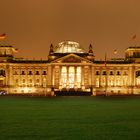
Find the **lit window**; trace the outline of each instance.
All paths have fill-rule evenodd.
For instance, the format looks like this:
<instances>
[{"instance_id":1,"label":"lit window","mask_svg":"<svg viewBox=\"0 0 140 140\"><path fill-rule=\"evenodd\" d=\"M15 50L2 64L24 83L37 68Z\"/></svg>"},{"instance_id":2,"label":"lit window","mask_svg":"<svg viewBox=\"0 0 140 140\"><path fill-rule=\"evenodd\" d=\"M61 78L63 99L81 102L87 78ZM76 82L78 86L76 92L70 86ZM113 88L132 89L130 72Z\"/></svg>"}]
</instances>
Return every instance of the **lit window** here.
<instances>
[{"instance_id":1,"label":"lit window","mask_svg":"<svg viewBox=\"0 0 140 140\"><path fill-rule=\"evenodd\" d=\"M74 87L75 75L75 71L74 67L70 66L72 67L69 67L69 87L72 88Z\"/></svg>"},{"instance_id":2,"label":"lit window","mask_svg":"<svg viewBox=\"0 0 140 140\"><path fill-rule=\"evenodd\" d=\"M96 78L96 87L99 87L99 78Z\"/></svg>"},{"instance_id":3,"label":"lit window","mask_svg":"<svg viewBox=\"0 0 140 140\"><path fill-rule=\"evenodd\" d=\"M137 77L136 80L137 86L140 86L140 77Z\"/></svg>"},{"instance_id":4,"label":"lit window","mask_svg":"<svg viewBox=\"0 0 140 140\"><path fill-rule=\"evenodd\" d=\"M126 71L124 71L124 75L128 75Z\"/></svg>"},{"instance_id":5,"label":"lit window","mask_svg":"<svg viewBox=\"0 0 140 140\"><path fill-rule=\"evenodd\" d=\"M121 81L120 79L116 79L116 86L120 86L121 84L120 80Z\"/></svg>"},{"instance_id":6,"label":"lit window","mask_svg":"<svg viewBox=\"0 0 140 140\"><path fill-rule=\"evenodd\" d=\"M36 79L36 83L39 83L41 81L38 79Z\"/></svg>"},{"instance_id":7,"label":"lit window","mask_svg":"<svg viewBox=\"0 0 140 140\"><path fill-rule=\"evenodd\" d=\"M66 67L62 67L61 72L61 78L62 86L65 87L66 87L67 79L67 68Z\"/></svg>"},{"instance_id":8,"label":"lit window","mask_svg":"<svg viewBox=\"0 0 140 140\"><path fill-rule=\"evenodd\" d=\"M18 75L17 71L14 71L14 75Z\"/></svg>"},{"instance_id":9,"label":"lit window","mask_svg":"<svg viewBox=\"0 0 140 140\"><path fill-rule=\"evenodd\" d=\"M15 93L17 93L17 90L14 90Z\"/></svg>"},{"instance_id":10,"label":"lit window","mask_svg":"<svg viewBox=\"0 0 140 140\"><path fill-rule=\"evenodd\" d=\"M16 78L15 83L18 84L18 79L17 80Z\"/></svg>"},{"instance_id":11,"label":"lit window","mask_svg":"<svg viewBox=\"0 0 140 140\"><path fill-rule=\"evenodd\" d=\"M124 78L123 81L123 85L126 86L127 84L127 78Z\"/></svg>"},{"instance_id":12,"label":"lit window","mask_svg":"<svg viewBox=\"0 0 140 140\"><path fill-rule=\"evenodd\" d=\"M23 79L23 83L25 83L25 79Z\"/></svg>"},{"instance_id":13,"label":"lit window","mask_svg":"<svg viewBox=\"0 0 140 140\"><path fill-rule=\"evenodd\" d=\"M79 89L81 85L81 67L77 67L77 72L76 70L77 78L76 76L77 80L77 85Z\"/></svg>"}]
</instances>

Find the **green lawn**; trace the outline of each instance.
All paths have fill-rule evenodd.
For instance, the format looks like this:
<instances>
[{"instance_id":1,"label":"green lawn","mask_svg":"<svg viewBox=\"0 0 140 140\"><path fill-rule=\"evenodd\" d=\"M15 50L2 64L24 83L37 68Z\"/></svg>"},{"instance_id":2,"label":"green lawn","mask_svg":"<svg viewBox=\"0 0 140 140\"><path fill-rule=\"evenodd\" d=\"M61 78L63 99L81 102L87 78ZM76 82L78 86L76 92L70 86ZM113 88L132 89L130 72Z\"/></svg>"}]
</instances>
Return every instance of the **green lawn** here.
<instances>
[{"instance_id":1,"label":"green lawn","mask_svg":"<svg viewBox=\"0 0 140 140\"><path fill-rule=\"evenodd\" d=\"M0 96L0 140L140 140L140 97L50 97L46 98L32 97L4 97Z\"/></svg>"}]
</instances>

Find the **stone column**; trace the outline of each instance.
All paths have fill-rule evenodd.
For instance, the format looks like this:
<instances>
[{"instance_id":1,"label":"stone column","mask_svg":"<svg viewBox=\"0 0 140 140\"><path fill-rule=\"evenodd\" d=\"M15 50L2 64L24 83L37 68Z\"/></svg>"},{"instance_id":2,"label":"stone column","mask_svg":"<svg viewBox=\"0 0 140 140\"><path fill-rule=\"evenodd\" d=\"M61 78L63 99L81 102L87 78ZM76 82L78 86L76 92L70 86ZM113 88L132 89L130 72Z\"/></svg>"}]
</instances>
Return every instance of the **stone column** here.
<instances>
[{"instance_id":1,"label":"stone column","mask_svg":"<svg viewBox=\"0 0 140 140\"><path fill-rule=\"evenodd\" d=\"M74 66L74 87L77 86L77 68L78 67Z\"/></svg>"},{"instance_id":2,"label":"stone column","mask_svg":"<svg viewBox=\"0 0 140 140\"><path fill-rule=\"evenodd\" d=\"M66 67L67 71L67 78L66 87L69 86L69 66Z\"/></svg>"},{"instance_id":3,"label":"stone column","mask_svg":"<svg viewBox=\"0 0 140 140\"><path fill-rule=\"evenodd\" d=\"M131 88L131 94L133 94L134 80L134 75L135 67L134 66L130 66L129 70L129 74L130 80L129 78L130 83L129 81L129 85Z\"/></svg>"},{"instance_id":4,"label":"stone column","mask_svg":"<svg viewBox=\"0 0 140 140\"><path fill-rule=\"evenodd\" d=\"M81 70L81 76L82 74L81 78L81 82L82 88L85 86L84 83L84 67L82 65Z\"/></svg>"},{"instance_id":5,"label":"stone column","mask_svg":"<svg viewBox=\"0 0 140 140\"><path fill-rule=\"evenodd\" d=\"M13 92L11 91L13 84L13 79L12 70L12 66L9 66L8 75L9 73L8 77L8 81L9 79L8 84L10 87L9 92Z\"/></svg>"},{"instance_id":6,"label":"stone column","mask_svg":"<svg viewBox=\"0 0 140 140\"><path fill-rule=\"evenodd\" d=\"M47 83L48 87L51 87L52 83L52 68L50 64L48 67L48 77L47 81L48 85Z\"/></svg>"},{"instance_id":7,"label":"stone column","mask_svg":"<svg viewBox=\"0 0 140 140\"><path fill-rule=\"evenodd\" d=\"M95 80L95 75L94 66L91 66L91 85L92 91L92 95L96 96L96 92L95 85L96 81Z\"/></svg>"}]
</instances>

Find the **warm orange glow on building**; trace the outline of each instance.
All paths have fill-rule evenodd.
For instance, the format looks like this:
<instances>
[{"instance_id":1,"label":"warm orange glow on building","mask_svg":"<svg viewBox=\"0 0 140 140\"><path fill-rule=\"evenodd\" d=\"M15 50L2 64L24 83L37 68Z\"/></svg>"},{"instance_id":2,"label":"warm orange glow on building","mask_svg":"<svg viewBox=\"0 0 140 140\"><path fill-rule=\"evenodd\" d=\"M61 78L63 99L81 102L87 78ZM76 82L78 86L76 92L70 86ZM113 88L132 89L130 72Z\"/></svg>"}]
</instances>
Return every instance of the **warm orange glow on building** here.
<instances>
[{"instance_id":1,"label":"warm orange glow on building","mask_svg":"<svg viewBox=\"0 0 140 140\"><path fill-rule=\"evenodd\" d=\"M96 60L93 51L91 44L89 47L89 51L87 52L81 47L79 43L74 42L70 41L64 41L66 42L59 43L57 47L54 48L51 44L48 60L28 60L16 58L14 56L15 50L12 46L6 45L1 45L0 48L0 89L5 90L10 94L30 93L34 94L36 93L48 95L55 95L59 91L64 91L68 92L70 91L81 92L85 92L92 95L107 94L140 94L140 47L138 46L130 47L126 50L125 54L125 58L121 59L113 59L101 61Z\"/></svg>"}]
</instances>

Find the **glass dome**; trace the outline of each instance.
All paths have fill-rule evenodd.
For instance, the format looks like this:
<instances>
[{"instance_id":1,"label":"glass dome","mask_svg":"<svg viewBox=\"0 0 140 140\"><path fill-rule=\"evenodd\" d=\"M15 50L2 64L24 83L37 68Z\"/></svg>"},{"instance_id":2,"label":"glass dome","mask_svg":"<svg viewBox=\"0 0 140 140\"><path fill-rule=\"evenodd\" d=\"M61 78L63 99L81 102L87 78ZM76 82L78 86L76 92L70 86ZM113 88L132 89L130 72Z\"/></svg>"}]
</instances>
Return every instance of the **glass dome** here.
<instances>
[{"instance_id":1,"label":"glass dome","mask_svg":"<svg viewBox=\"0 0 140 140\"><path fill-rule=\"evenodd\" d=\"M59 43L57 47L55 48L54 52L57 53L85 53L85 52L81 47L79 44L79 43L71 41L67 41Z\"/></svg>"}]
</instances>

